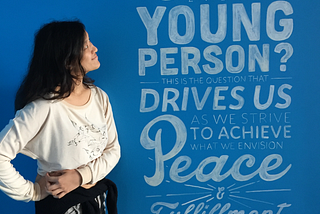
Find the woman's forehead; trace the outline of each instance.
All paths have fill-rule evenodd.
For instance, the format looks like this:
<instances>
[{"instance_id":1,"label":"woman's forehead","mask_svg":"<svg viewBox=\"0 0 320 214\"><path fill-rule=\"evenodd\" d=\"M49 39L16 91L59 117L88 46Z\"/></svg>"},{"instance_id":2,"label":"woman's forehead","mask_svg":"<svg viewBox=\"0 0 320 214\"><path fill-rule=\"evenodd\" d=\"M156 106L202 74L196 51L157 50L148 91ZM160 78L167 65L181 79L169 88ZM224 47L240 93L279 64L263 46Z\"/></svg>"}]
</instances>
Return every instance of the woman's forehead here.
<instances>
[{"instance_id":1,"label":"woman's forehead","mask_svg":"<svg viewBox=\"0 0 320 214\"><path fill-rule=\"evenodd\" d=\"M85 35L84 39L85 37L84 41L87 42L89 39L89 33L88 35L87 31L85 31Z\"/></svg>"}]
</instances>

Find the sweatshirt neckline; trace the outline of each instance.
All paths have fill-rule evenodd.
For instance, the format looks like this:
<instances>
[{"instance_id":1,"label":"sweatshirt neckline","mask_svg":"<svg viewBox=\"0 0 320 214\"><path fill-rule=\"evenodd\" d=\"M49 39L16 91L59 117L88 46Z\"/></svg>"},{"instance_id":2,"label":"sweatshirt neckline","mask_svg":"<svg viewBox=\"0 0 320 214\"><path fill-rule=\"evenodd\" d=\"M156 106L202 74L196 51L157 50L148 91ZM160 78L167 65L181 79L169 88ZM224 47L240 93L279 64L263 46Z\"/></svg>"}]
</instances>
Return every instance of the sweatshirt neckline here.
<instances>
[{"instance_id":1,"label":"sweatshirt neckline","mask_svg":"<svg viewBox=\"0 0 320 214\"><path fill-rule=\"evenodd\" d=\"M64 100L62 100L62 103L68 107L72 108L73 109L84 109L88 107L91 103L92 102L93 92L92 88L89 89L91 89L90 94L89 100L83 105L80 106L71 104L67 102Z\"/></svg>"}]
</instances>

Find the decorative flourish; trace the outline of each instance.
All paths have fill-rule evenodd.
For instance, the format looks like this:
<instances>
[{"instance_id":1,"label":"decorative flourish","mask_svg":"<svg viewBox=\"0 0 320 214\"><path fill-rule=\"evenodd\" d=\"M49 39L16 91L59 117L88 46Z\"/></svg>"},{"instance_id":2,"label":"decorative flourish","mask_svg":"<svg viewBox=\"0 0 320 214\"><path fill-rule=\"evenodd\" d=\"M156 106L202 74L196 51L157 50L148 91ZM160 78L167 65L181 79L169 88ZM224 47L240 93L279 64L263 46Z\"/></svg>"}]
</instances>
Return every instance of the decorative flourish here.
<instances>
[{"instance_id":1,"label":"decorative flourish","mask_svg":"<svg viewBox=\"0 0 320 214\"><path fill-rule=\"evenodd\" d=\"M245 197L251 193L258 193L281 192L289 192L292 190L283 188L279 189L257 189L242 191L240 189L254 185L259 183L261 181L253 182L238 186L236 183L231 185L227 187L219 187L217 188L212 185L208 184L205 186L192 185L188 184L184 184L184 186L194 188L199 190L195 192L180 193L160 195L150 195L145 197L151 198L153 197L157 198L164 197L172 197L191 196L195 196L194 198L181 204L181 207L194 202L203 200L207 203L215 199L222 200L224 196L230 200L248 208L252 208L244 202L244 204L237 200L240 199L243 201L252 201L263 204L274 205L274 203L267 201L262 200L249 197Z\"/></svg>"}]
</instances>

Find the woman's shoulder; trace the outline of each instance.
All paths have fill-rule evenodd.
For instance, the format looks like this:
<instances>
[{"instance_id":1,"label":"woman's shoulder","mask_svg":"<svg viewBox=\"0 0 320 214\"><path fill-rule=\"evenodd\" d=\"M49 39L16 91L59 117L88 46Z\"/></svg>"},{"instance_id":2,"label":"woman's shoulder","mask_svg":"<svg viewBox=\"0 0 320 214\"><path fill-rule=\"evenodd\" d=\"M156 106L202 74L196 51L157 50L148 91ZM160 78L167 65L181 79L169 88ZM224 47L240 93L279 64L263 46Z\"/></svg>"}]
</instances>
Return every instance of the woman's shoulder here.
<instances>
[{"instance_id":1,"label":"woman's shoulder","mask_svg":"<svg viewBox=\"0 0 320 214\"><path fill-rule=\"evenodd\" d=\"M93 95L101 98L105 100L108 100L109 99L107 94L104 90L99 87L94 85L95 86L92 86L90 87L93 93Z\"/></svg>"},{"instance_id":2,"label":"woman's shoulder","mask_svg":"<svg viewBox=\"0 0 320 214\"><path fill-rule=\"evenodd\" d=\"M24 113L37 116L46 115L50 112L53 107L60 103L60 100L48 100L41 98L38 99L33 101L29 103L20 110L16 112L19 114Z\"/></svg>"}]
</instances>

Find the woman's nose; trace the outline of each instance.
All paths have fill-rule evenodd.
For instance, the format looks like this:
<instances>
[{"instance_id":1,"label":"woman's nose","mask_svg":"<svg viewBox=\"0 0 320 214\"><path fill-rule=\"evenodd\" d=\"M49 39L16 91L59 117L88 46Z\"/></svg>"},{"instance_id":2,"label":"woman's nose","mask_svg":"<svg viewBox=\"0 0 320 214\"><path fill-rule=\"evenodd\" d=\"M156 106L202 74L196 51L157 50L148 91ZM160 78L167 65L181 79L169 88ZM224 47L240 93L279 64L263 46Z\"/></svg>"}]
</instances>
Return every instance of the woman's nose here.
<instances>
[{"instance_id":1,"label":"woman's nose","mask_svg":"<svg viewBox=\"0 0 320 214\"><path fill-rule=\"evenodd\" d=\"M92 44L93 48L93 51L94 53L98 51L97 47Z\"/></svg>"}]
</instances>

